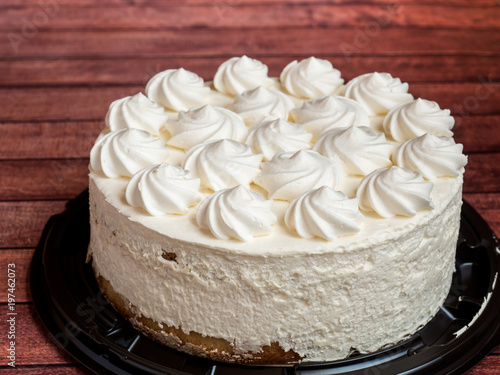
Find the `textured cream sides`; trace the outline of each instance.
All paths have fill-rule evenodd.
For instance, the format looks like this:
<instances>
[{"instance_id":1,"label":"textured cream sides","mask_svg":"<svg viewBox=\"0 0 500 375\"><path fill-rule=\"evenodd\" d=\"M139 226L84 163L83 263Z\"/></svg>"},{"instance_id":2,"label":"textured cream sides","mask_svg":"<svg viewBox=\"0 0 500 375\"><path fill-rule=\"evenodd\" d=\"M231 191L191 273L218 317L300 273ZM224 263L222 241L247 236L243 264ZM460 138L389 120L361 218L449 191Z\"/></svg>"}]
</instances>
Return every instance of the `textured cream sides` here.
<instances>
[{"instance_id":1,"label":"textured cream sides","mask_svg":"<svg viewBox=\"0 0 500 375\"><path fill-rule=\"evenodd\" d=\"M421 211L412 218L397 217L384 219L366 214L362 233L337 238L333 243L319 239L301 239L282 225L276 227L272 235L259 237L249 242L216 239L195 224L195 209L182 217L170 215L152 217L126 204L123 197L127 183L127 179L108 179L96 173L90 173L91 247L95 272L110 282L116 292L126 297L136 308L136 313L181 329L187 334L192 331L233 342L236 352L259 351L262 346L277 342L286 350L292 349L307 361L323 361L344 358L353 348L363 353L376 350L385 345L397 342L423 325L437 312L449 290L454 266L461 197L462 176L438 180L431 196L436 206L434 210ZM274 201L274 211L282 224L287 202ZM164 260L163 251L176 253L175 261Z\"/></svg>"},{"instance_id":2,"label":"textured cream sides","mask_svg":"<svg viewBox=\"0 0 500 375\"><path fill-rule=\"evenodd\" d=\"M364 176L373 168L346 171L336 162L311 150L290 151L261 162L263 155L254 155L248 145L234 140L212 141L184 150L168 145L152 164L165 162L183 167L202 183L198 199L213 198L223 189L243 184L252 190L251 196L242 187L234 189L238 201L265 206L261 222L240 214L242 205L225 202L231 215L206 209L210 201L190 207L199 200L187 200L182 209L168 207L167 211L188 213L182 215L157 212L154 208L161 210L162 193L153 191L162 184L139 178L150 170L138 171L139 177L127 177L145 166L125 156L143 155L136 131L101 138L93 152L89 176L91 238L89 248L95 273L109 283L114 292L123 297L136 318L143 317L159 324L162 328L173 327L187 334L196 333L203 337L227 340L234 354L246 358L272 344L297 354L303 362L340 360L356 350L364 354L397 342L414 333L435 315L448 293L455 265L455 252L459 226L465 156L457 161L451 172L442 169L440 149L427 156L423 167L419 155L421 142L397 149L402 141L391 141L392 127L386 126L387 149L398 150L396 155L383 151L384 163L374 168L402 163L435 173L430 182L422 180L418 185L431 187L429 204L417 207L416 215L383 218L368 208L392 199L393 195L368 179L357 189ZM267 78L267 68L257 61L246 58L232 59L223 65L205 102L227 108L236 95L259 86L279 88L279 80ZM406 85L386 74L362 75L346 84L349 96L360 101L371 115L385 113L398 104L412 100ZM309 198L299 201L293 198L312 189L318 189L317 197L336 197L330 188L340 191L349 199L353 223L336 219L316 220L318 212L340 202L317 202ZM227 222L229 227L217 227L221 233L217 239L210 231L210 220L223 220L232 215L239 220ZM155 142L164 143L179 130L171 124L162 129ZM401 198L396 205L406 207L422 195L420 188L410 187L417 198ZM243 221L256 230L239 232L229 225ZM289 120L300 114L301 99L290 97L296 108ZM154 334L163 342L172 342L172 336L162 332ZM331 142L340 129L324 135L323 143ZM301 64L294 64L293 74L306 73ZM399 167L391 167L390 171L401 174L412 173ZM331 65L309 59L309 64L323 64L331 70ZM387 217L398 212L389 204ZM230 239L233 231L245 240ZM130 180L129 199L136 208L125 200ZM357 212L356 196L364 210ZM361 128L348 133L365 132L371 129ZM147 201L140 195L152 191ZM146 205L154 212L154 217L145 210ZM276 122L294 127L283 119ZM383 138L383 134L373 132L374 136ZM130 320L140 329L137 319ZM217 146L217 152L207 152Z\"/></svg>"}]
</instances>

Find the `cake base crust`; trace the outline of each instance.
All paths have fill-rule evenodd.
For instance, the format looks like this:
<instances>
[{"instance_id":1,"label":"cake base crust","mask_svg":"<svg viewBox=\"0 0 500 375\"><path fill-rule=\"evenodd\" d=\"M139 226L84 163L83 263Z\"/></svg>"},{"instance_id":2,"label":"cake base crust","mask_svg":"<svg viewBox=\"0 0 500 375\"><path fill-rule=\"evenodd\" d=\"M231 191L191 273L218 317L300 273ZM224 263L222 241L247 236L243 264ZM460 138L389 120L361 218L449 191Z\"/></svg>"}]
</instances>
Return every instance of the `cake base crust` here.
<instances>
[{"instance_id":1,"label":"cake base crust","mask_svg":"<svg viewBox=\"0 0 500 375\"><path fill-rule=\"evenodd\" d=\"M257 353L236 353L230 342L224 339L211 337L202 335L196 332L184 333L181 329L156 322L149 318L134 313L134 305L114 290L109 282L101 276L97 276L97 282L102 292L106 298L117 311L121 315L132 324L134 328L146 336L171 348L193 355L202 357L213 360L241 364L263 364L292 363L299 362L302 358L292 350L285 351L276 341L269 345L263 346L261 351Z\"/></svg>"}]
</instances>

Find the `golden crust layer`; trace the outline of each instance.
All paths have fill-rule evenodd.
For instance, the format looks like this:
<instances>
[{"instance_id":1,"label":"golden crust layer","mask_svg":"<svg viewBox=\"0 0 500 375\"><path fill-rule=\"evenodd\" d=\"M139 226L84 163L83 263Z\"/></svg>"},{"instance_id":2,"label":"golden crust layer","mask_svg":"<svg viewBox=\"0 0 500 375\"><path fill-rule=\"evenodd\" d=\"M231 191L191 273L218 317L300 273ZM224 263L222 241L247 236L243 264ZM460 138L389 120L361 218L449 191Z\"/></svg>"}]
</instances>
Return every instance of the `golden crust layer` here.
<instances>
[{"instance_id":1,"label":"golden crust layer","mask_svg":"<svg viewBox=\"0 0 500 375\"><path fill-rule=\"evenodd\" d=\"M231 343L227 340L203 335L192 331L187 334L181 329L156 322L149 318L134 313L134 306L122 296L114 291L109 281L100 276L96 275L97 282L104 295L107 299L117 311L121 315L133 325L133 327L146 336L162 344L191 355L199 356L213 360L232 363L245 364L263 364L292 363L299 362L302 358L292 350L286 351L276 342L263 346L261 351L257 353L250 352L244 353L236 353Z\"/></svg>"}]
</instances>

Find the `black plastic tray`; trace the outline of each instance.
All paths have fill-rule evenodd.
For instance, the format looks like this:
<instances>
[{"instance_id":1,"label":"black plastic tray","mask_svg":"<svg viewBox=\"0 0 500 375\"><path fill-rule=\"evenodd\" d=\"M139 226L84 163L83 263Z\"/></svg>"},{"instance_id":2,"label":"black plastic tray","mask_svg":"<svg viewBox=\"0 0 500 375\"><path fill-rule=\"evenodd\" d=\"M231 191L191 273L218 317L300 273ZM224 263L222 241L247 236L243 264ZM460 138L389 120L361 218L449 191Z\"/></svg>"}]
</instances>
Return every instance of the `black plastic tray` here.
<instances>
[{"instance_id":1,"label":"black plastic tray","mask_svg":"<svg viewBox=\"0 0 500 375\"><path fill-rule=\"evenodd\" d=\"M116 312L100 293L90 265L85 262L89 233L88 191L84 192L67 204L66 211L51 218L46 225L40 242L35 252L31 267L31 290L35 306L41 319L55 341L76 359L98 374L193 374L200 375L253 374L270 375L385 374L462 374L475 365L500 343L500 292L497 280L500 263L500 251L496 237L486 223L470 205L464 202L461 219L460 236L457 247L456 270L449 295L437 315L421 330L403 342L372 354L352 356L344 360L325 363L269 366L241 366L222 363L190 356L157 344L136 331ZM455 333L460 330L458 338Z\"/></svg>"}]
</instances>

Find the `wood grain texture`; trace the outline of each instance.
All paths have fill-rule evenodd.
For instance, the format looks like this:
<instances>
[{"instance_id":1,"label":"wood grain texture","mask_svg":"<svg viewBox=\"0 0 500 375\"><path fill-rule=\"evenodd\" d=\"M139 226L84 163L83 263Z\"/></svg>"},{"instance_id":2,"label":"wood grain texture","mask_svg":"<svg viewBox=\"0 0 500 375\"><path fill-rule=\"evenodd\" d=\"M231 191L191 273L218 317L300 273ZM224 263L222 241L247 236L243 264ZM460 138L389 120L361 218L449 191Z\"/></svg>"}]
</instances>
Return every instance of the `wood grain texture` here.
<instances>
[{"instance_id":1,"label":"wood grain texture","mask_svg":"<svg viewBox=\"0 0 500 375\"><path fill-rule=\"evenodd\" d=\"M500 356L496 356L492 355L492 356L487 357L480 363L467 373L467 375L498 375L500 367Z\"/></svg>"},{"instance_id":2,"label":"wood grain texture","mask_svg":"<svg viewBox=\"0 0 500 375\"><path fill-rule=\"evenodd\" d=\"M119 29L128 30L154 29L231 28L270 28L285 27L289 28L304 27L365 27L368 23L371 28L396 27L433 27L438 23L441 27L481 29L500 29L500 7L494 7L488 12L479 12L480 7L460 7L445 5L388 3L375 6L371 4L331 4L319 3L315 4L303 3L291 4L277 3L271 4L234 2L233 6L219 2L215 2L194 7L187 5L173 5L167 2L153 6L145 5L141 6L127 5L118 7L104 5L97 7L80 6L70 3L60 6L48 5L43 9L39 5L7 8L0 12L0 30L10 32L22 32L23 27L30 23L46 30L115 30ZM477 17L468 17L472 13L476 13ZM37 14L47 14L44 19Z\"/></svg>"},{"instance_id":3,"label":"wood grain texture","mask_svg":"<svg viewBox=\"0 0 500 375\"><path fill-rule=\"evenodd\" d=\"M279 50L279 55L284 56L295 54L299 51L305 56L314 55L319 51L323 54L333 54L347 58L358 55L402 56L407 55L471 55L496 56L500 54L500 33L493 33L489 30L483 30L400 28L389 27L372 31L367 28L275 28L272 33L267 29L216 29L209 30L191 29L188 34L183 30L164 30L150 31L122 30L58 32L42 31L34 32L20 42L12 43L12 36L8 32L0 33L0 56L11 58L29 57L34 58L43 56L48 57L134 57L138 55L153 57L205 56L264 55L275 55Z\"/></svg>"},{"instance_id":4,"label":"wood grain texture","mask_svg":"<svg viewBox=\"0 0 500 375\"><path fill-rule=\"evenodd\" d=\"M0 60L0 87L11 86L21 87L75 85L133 85L144 86L151 77L164 70L182 67L196 73L207 81L212 79L219 65L227 59L226 57L215 57L201 58L181 57L175 58L160 58L92 59L18 60L14 63ZM340 70L344 79L349 80L364 73L375 71L389 71L394 76L409 82L460 82L465 81L478 82L478 77L491 77L491 81L498 82L500 78L500 65L496 56L465 56L461 55L451 56L353 56L348 60L342 57L319 54L322 58L330 60L336 68ZM288 57L259 56L259 60L269 66L269 76L278 76L290 61L304 59L304 55L292 55ZM115 68L119 64L120 69Z\"/></svg>"},{"instance_id":5,"label":"wood grain texture","mask_svg":"<svg viewBox=\"0 0 500 375\"><path fill-rule=\"evenodd\" d=\"M496 193L478 194L464 193L463 198L473 206L476 211L483 217L493 231L497 236L500 232L500 194Z\"/></svg>"},{"instance_id":6,"label":"wood grain texture","mask_svg":"<svg viewBox=\"0 0 500 375\"><path fill-rule=\"evenodd\" d=\"M481 5L483 12L485 8L495 7L499 3L495 0L476 0L472 3L467 0L398 0L396 2L404 5L409 4L421 4L450 5L464 7L472 7L476 8ZM127 6L131 5L152 6L164 6L165 2L162 0L103 0L98 3L104 5ZM332 4L370 4L374 6L391 4L395 2L394 0L328 0ZM0 6L0 9L4 8L24 6L33 6L39 4L37 0L3 0ZM254 4L256 0L216 0L209 2L217 6L225 6L230 7L239 5ZM198 6L207 4L207 0L175 0L169 2L170 6L179 6L183 5ZM305 0L259 0L258 4L278 4L282 3L293 4L302 4ZM96 0L71 0L71 5L86 6L97 6ZM319 0L311 0L309 4L317 4L321 5L325 1Z\"/></svg>"},{"instance_id":7,"label":"wood grain texture","mask_svg":"<svg viewBox=\"0 0 500 375\"><path fill-rule=\"evenodd\" d=\"M34 251L33 249L2 249L0 252L0 271L0 285L8 285L8 278L6 270L7 270L9 264L15 264L14 268L16 281L15 299L16 303L21 303L32 302L32 298L29 285L29 273L31 261ZM4 288L0 288L0 303L4 303L8 302L7 296L9 292Z\"/></svg>"},{"instance_id":8,"label":"wood grain texture","mask_svg":"<svg viewBox=\"0 0 500 375\"><path fill-rule=\"evenodd\" d=\"M16 366L35 364L49 365L52 364L67 364L76 362L68 354L57 346L46 329L43 326L32 304L16 304ZM0 346L6 349L8 340L6 335L0 335ZM0 332L6 332L7 324L6 319L0 319ZM0 314L5 317L8 311L6 304L0 304ZM3 355L0 359L0 366L6 366L8 361ZM61 334L59 341L64 344Z\"/></svg>"},{"instance_id":9,"label":"wood grain texture","mask_svg":"<svg viewBox=\"0 0 500 375\"><path fill-rule=\"evenodd\" d=\"M0 197L4 200L41 200L70 199L76 196L88 186L88 171L89 159L76 159L68 157L64 159L42 160L0 161Z\"/></svg>"},{"instance_id":10,"label":"wood grain texture","mask_svg":"<svg viewBox=\"0 0 500 375\"><path fill-rule=\"evenodd\" d=\"M5 159L43 159L52 158L56 159L67 158L71 159L76 158L88 158L91 149L98 135L105 126L104 121L96 121L68 122L65 121L61 122L10 123L0 123L0 134L11 141L5 143L0 146L0 160Z\"/></svg>"},{"instance_id":11,"label":"wood grain texture","mask_svg":"<svg viewBox=\"0 0 500 375\"><path fill-rule=\"evenodd\" d=\"M468 155L468 166L466 166L466 172L464 176L464 193L491 193L493 192L500 193L500 153L482 153L480 154L472 154Z\"/></svg>"},{"instance_id":12,"label":"wood grain texture","mask_svg":"<svg viewBox=\"0 0 500 375\"><path fill-rule=\"evenodd\" d=\"M4 106L0 116L0 122L59 121L79 120L100 121L104 118L110 103L118 98L135 94L144 90L144 86L120 86L116 87L102 87L98 88L88 87L68 87L8 89L0 89L0 101ZM453 114L457 115L457 124L461 125L461 118L476 114L500 114L500 83L488 83L488 78L480 77L483 82L479 81L472 83L439 83L435 84L423 83L411 83L410 90L414 96L438 102L442 108L450 108ZM57 106L51 104L57 102Z\"/></svg>"},{"instance_id":13,"label":"wood grain texture","mask_svg":"<svg viewBox=\"0 0 500 375\"><path fill-rule=\"evenodd\" d=\"M4 99L6 100L4 108L0 114L0 121L55 121L82 120L103 121L111 102L119 98L136 94L145 88L142 86L124 86L122 87L114 87L92 88L87 87L61 88L12 89L0 89L0 101ZM52 104L57 102L57 106ZM29 107L29 111L24 109Z\"/></svg>"},{"instance_id":14,"label":"wood grain texture","mask_svg":"<svg viewBox=\"0 0 500 375\"><path fill-rule=\"evenodd\" d=\"M17 366L17 371L25 375L90 375L95 374L86 368L82 365L78 364L66 364L64 365L41 365ZM0 367L0 371L4 370L13 372L9 367Z\"/></svg>"},{"instance_id":15,"label":"wood grain texture","mask_svg":"<svg viewBox=\"0 0 500 375\"><path fill-rule=\"evenodd\" d=\"M500 148L500 115L495 115L493 116L457 116L456 121L457 123L453 129L455 142L464 144L464 153L468 154L472 152L497 152Z\"/></svg>"},{"instance_id":16,"label":"wood grain texture","mask_svg":"<svg viewBox=\"0 0 500 375\"><path fill-rule=\"evenodd\" d=\"M0 202L0 237L0 249L5 248L22 248L35 247L38 243L44 227L50 217L63 211L67 200L59 200L57 201L36 201Z\"/></svg>"}]
</instances>

